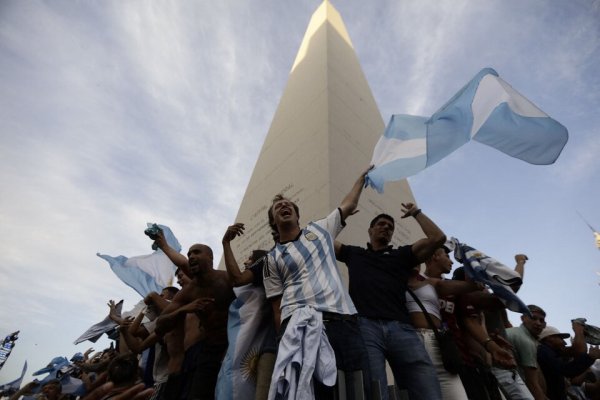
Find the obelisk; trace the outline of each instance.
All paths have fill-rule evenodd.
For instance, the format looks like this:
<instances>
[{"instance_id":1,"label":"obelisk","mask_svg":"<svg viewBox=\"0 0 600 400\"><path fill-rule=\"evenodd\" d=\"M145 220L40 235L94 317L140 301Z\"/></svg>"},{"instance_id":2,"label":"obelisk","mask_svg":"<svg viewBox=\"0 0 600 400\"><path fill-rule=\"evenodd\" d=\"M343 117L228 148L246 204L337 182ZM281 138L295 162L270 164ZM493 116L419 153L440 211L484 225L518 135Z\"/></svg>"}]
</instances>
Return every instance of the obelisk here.
<instances>
[{"instance_id":1,"label":"obelisk","mask_svg":"<svg viewBox=\"0 0 600 400\"><path fill-rule=\"evenodd\" d=\"M253 249L270 249L273 244L267 218L267 211L275 194L280 193L299 204L301 225L325 216L338 206L361 172L368 167L374 147L384 128L384 123L340 15L328 1L324 1L313 14L290 72L289 78L265 140L235 221L246 224L245 234L232 242L234 253L241 263ZM369 221L377 214L385 212L400 220L400 202L415 201L406 180L387 185L383 196L369 188L365 189L358 207L360 212L349 218L347 226L337 239L348 244L364 245L368 240L367 232ZM395 245L411 243L424 235L412 218L397 223L393 241ZM347 280L346 268L342 263L340 270Z\"/></svg>"}]
</instances>

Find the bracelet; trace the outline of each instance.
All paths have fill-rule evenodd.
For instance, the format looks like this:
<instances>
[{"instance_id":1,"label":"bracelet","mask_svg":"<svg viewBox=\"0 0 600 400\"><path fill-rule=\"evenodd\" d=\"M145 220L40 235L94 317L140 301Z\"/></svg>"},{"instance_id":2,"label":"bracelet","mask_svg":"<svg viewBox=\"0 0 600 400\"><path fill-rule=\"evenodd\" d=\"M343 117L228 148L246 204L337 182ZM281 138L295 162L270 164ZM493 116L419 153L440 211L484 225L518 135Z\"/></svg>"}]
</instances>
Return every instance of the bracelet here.
<instances>
[{"instance_id":1,"label":"bracelet","mask_svg":"<svg viewBox=\"0 0 600 400\"><path fill-rule=\"evenodd\" d=\"M412 214L413 218L415 218L423 211L420 209L418 209Z\"/></svg>"},{"instance_id":2,"label":"bracelet","mask_svg":"<svg viewBox=\"0 0 600 400\"><path fill-rule=\"evenodd\" d=\"M492 342L494 340L489 337L487 338L486 338L482 345L483 345L484 349L487 351L488 351L487 348L488 343Z\"/></svg>"}]
</instances>

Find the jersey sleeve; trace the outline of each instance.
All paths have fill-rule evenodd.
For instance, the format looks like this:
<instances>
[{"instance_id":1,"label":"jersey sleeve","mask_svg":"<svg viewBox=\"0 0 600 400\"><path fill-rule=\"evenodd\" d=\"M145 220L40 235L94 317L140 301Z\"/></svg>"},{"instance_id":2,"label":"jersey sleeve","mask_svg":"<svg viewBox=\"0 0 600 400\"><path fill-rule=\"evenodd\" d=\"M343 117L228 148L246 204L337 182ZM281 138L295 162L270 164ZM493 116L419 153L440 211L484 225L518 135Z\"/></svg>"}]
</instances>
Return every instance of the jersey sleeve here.
<instances>
[{"instance_id":1,"label":"jersey sleeve","mask_svg":"<svg viewBox=\"0 0 600 400\"><path fill-rule=\"evenodd\" d=\"M329 232L333 239L335 239L346 225L342 220L341 211L338 207L330 213L326 218L312 222Z\"/></svg>"}]
</instances>

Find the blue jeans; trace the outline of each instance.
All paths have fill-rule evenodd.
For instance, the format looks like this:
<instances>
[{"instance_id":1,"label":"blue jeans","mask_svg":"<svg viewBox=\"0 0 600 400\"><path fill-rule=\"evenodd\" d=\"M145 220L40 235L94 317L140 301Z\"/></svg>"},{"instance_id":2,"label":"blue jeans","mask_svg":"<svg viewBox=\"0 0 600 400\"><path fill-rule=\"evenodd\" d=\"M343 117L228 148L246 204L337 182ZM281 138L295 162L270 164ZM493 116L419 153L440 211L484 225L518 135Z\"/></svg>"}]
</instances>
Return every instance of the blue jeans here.
<instances>
[{"instance_id":1,"label":"blue jeans","mask_svg":"<svg viewBox=\"0 0 600 400\"><path fill-rule=\"evenodd\" d=\"M371 319L360 317L360 328L367 350L369 361L372 381L372 385L379 385L382 400L388 400L388 386L385 367L385 359L390 365L397 385L401 388L407 388L410 400L441 400L442 398L440 386L435 369L421 341L412 325L397 321Z\"/></svg>"}]
</instances>

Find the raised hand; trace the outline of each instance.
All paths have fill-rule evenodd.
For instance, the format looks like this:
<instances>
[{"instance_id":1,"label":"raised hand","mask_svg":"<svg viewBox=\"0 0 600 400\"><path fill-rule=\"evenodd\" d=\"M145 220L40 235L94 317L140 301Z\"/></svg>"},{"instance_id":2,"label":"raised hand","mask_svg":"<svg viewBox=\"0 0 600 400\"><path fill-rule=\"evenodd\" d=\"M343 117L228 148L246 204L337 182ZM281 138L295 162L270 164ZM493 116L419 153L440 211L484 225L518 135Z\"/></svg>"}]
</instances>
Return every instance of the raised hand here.
<instances>
[{"instance_id":1,"label":"raised hand","mask_svg":"<svg viewBox=\"0 0 600 400\"><path fill-rule=\"evenodd\" d=\"M243 235L245 227L243 223L235 223L227 228L222 240L223 243L228 243L234 239L235 239L235 237Z\"/></svg>"},{"instance_id":2,"label":"raised hand","mask_svg":"<svg viewBox=\"0 0 600 400\"><path fill-rule=\"evenodd\" d=\"M400 218L414 217L420 213L422 211L413 203L401 203L401 207L402 206L401 210L404 214Z\"/></svg>"}]
</instances>

